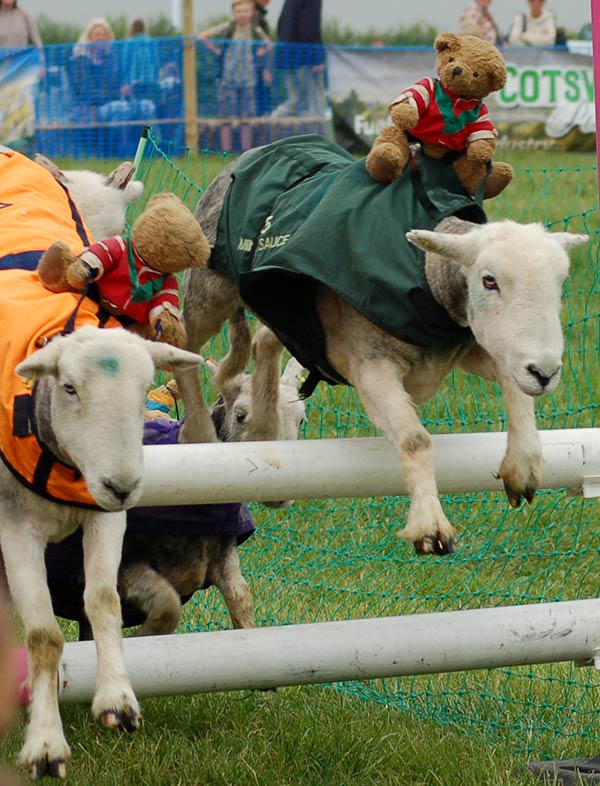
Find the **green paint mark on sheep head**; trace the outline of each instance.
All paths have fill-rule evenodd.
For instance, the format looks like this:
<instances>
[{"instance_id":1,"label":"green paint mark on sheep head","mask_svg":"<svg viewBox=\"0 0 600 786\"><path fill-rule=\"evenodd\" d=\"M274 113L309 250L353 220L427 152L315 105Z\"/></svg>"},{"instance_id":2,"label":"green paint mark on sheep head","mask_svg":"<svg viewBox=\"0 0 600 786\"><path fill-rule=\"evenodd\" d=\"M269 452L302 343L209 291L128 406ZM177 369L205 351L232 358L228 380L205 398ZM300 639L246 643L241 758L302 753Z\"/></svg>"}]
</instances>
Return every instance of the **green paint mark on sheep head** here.
<instances>
[{"instance_id":1,"label":"green paint mark on sheep head","mask_svg":"<svg viewBox=\"0 0 600 786\"><path fill-rule=\"evenodd\" d=\"M101 369L107 373L113 375L117 374L120 370L120 365L118 359L114 357L110 356L107 356L100 358L99 363Z\"/></svg>"}]
</instances>

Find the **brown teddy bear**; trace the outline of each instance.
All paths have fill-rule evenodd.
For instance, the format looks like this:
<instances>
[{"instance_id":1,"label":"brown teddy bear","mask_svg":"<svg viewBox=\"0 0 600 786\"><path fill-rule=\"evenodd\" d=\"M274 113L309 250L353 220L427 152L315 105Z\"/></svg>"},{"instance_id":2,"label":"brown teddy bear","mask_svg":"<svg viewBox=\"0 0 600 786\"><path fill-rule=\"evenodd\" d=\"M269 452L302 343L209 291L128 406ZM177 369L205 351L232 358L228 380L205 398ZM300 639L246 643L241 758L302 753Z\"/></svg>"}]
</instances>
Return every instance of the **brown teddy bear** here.
<instances>
[{"instance_id":1,"label":"brown teddy bear","mask_svg":"<svg viewBox=\"0 0 600 786\"><path fill-rule=\"evenodd\" d=\"M62 240L54 243L42 254L37 268L40 279L46 288L54 292L74 291L83 292L87 283L97 283L101 305L114 315L132 320L131 329L149 338L157 337L161 340L179 347L186 346L186 334L179 315L179 285L175 273L191 267L203 267L210 254L210 246L195 217L175 194L161 193L153 196L145 210L135 221L129 238L120 235L93 243L76 257Z\"/></svg>"},{"instance_id":2,"label":"brown teddy bear","mask_svg":"<svg viewBox=\"0 0 600 786\"><path fill-rule=\"evenodd\" d=\"M485 96L502 88L507 80L504 59L495 46L475 36L441 33L435 39L437 79L425 78L410 86L390 104L390 114L394 125L383 129L375 141L366 161L366 167L371 176L379 182L390 182L401 175L409 159L409 140L407 133L421 142L425 154L435 158L441 158L453 150L459 154L452 164L464 189L473 196L488 172L488 167L495 150L497 133L489 118L487 107L483 102ZM508 185L513 175L512 167L507 163L494 162L485 185L484 198L496 196Z\"/></svg>"}]
</instances>

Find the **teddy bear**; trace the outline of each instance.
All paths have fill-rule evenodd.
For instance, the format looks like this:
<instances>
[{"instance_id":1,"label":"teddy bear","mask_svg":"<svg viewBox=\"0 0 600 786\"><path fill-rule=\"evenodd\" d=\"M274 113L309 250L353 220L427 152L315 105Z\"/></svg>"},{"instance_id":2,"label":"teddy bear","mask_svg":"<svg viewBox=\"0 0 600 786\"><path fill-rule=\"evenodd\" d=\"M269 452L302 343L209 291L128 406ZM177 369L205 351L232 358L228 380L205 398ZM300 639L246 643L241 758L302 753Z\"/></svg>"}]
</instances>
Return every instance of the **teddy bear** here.
<instances>
[{"instance_id":1,"label":"teddy bear","mask_svg":"<svg viewBox=\"0 0 600 786\"><path fill-rule=\"evenodd\" d=\"M170 418L171 410L177 405L177 401L181 398L179 390L176 381L173 379L168 382L152 389L148 392L145 406L144 415L145 419L151 419Z\"/></svg>"},{"instance_id":2,"label":"teddy bear","mask_svg":"<svg viewBox=\"0 0 600 786\"><path fill-rule=\"evenodd\" d=\"M151 198L144 212L135 220L129 237L119 235L93 243L76 256L63 241L56 241L42 254L37 269L40 280L46 288L53 292L86 292L88 284L95 283L99 294L99 303L110 313L122 319L126 327L148 338L156 338L179 347L186 346L187 338L179 312L179 282L174 274L188 268L204 266L210 254L210 247L202 230L191 212L175 194L160 193Z\"/></svg>"},{"instance_id":3,"label":"teddy bear","mask_svg":"<svg viewBox=\"0 0 600 786\"><path fill-rule=\"evenodd\" d=\"M498 195L512 179L513 171L509 163L493 162L488 176L488 169L495 150L497 133L489 117L487 107L482 101L487 95L502 88L506 81L506 67L502 56L495 46L482 39L469 35L457 35L446 32L438 35L435 40L437 79L425 78L418 81L402 92L389 106L393 126L385 127L375 141L366 159L367 172L378 182L391 182L402 174L410 156L409 136L421 142L424 155L439 159L453 151L455 156L452 165L464 189L473 196L487 174L484 199Z\"/></svg>"}]
</instances>

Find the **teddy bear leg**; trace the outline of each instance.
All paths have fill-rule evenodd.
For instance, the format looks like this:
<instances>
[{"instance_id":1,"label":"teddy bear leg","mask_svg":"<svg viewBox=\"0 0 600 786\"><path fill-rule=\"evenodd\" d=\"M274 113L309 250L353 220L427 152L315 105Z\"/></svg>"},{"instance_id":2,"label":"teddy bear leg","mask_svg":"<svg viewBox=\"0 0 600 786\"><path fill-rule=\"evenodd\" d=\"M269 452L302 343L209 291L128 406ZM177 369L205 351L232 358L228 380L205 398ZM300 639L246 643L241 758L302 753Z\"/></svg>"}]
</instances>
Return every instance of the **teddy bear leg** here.
<instances>
[{"instance_id":1,"label":"teddy bear leg","mask_svg":"<svg viewBox=\"0 0 600 786\"><path fill-rule=\"evenodd\" d=\"M474 196L479 186L487 174L487 164L483 162L470 160L466 155L461 155L452 164L462 186L467 193Z\"/></svg>"},{"instance_id":2,"label":"teddy bear leg","mask_svg":"<svg viewBox=\"0 0 600 786\"><path fill-rule=\"evenodd\" d=\"M379 182L391 182L401 175L409 159L409 145L405 132L393 126L389 126L381 131L366 159L366 168L373 179Z\"/></svg>"},{"instance_id":3,"label":"teddy bear leg","mask_svg":"<svg viewBox=\"0 0 600 786\"><path fill-rule=\"evenodd\" d=\"M513 169L510 164L503 162L493 162L492 169L486 181L484 191L484 199L492 198L500 194L507 186L513 178Z\"/></svg>"},{"instance_id":4,"label":"teddy bear leg","mask_svg":"<svg viewBox=\"0 0 600 786\"><path fill-rule=\"evenodd\" d=\"M67 276L67 269L78 259L71 251L68 245L61 241L56 241L43 253L38 263L37 270L40 279L45 288L56 293L81 291L73 287L69 282Z\"/></svg>"}]
</instances>

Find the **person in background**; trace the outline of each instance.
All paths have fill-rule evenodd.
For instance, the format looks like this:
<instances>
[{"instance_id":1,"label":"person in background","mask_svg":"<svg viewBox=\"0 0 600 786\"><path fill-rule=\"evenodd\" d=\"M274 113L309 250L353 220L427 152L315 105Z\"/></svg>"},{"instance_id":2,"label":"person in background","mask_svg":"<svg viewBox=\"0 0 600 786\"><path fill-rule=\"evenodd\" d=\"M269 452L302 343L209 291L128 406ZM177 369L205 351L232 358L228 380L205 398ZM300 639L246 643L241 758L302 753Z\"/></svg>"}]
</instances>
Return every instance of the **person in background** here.
<instances>
[{"instance_id":1,"label":"person in background","mask_svg":"<svg viewBox=\"0 0 600 786\"><path fill-rule=\"evenodd\" d=\"M545 0L528 0L528 11L516 13L508 37L508 43L512 46L539 46L546 47L555 46L557 31L555 17L553 12L545 8Z\"/></svg>"},{"instance_id":2,"label":"person in background","mask_svg":"<svg viewBox=\"0 0 600 786\"><path fill-rule=\"evenodd\" d=\"M34 46L41 49L43 45L36 23L31 15L26 11L18 6L17 0L0 0L0 47L15 47Z\"/></svg>"},{"instance_id":3,"label":"person in background","mask_svg":"<svg viewBox=\"0 0 600 786\"><path fill-rule=\"evenodd\" d=\"M267 19L268 7L270 0L254 0L254 8L252 16L252 24L259 27L270 37L271 37L270 27Z\"/></svg>"},{"instance_id":4,"label":"person in background","mask_svg":"<svg viewBox=\"0 0 600 786\"><path fill-rule=\"evenodd\" d=\"M147 100L131 101L123 97L123 91L127 92L121 55L114 43L114 33L108 21L101 17L93 19L86 25L74 47L70 67L70 82L74 100L73 121L101 125L83 130L85 153L110 157L128 157L134 154L136 141L132 141L133 134L139 136L140 127L126 125L133 120L140 120L140 124L155 117L155 108L153 102Z\"/></svg>"},{"instance_id":5,"label":"person in background","mask_svg":"<svg viewBox=\"0 0 600 786\"><path fill-rule=\"evenodd\" d=\"M257 69L255 90L256 104L256 110L258 115L266 115L270 114L272 108L271 103L271 82L270 77L268 85L263 79L264 69ZM271 38L271 31L267 18L268 6L271 0L254 0L254 9L251 20L253 25L260 28ZM268 69L270 76L272 70Z\"/></svg>"},{"instance_id":6,"label":"person in background","mask_svg":"<svg viewBox=\"0 0 600 786\"><path fill-rule=\"evenodd\" d=\"M205 29L198 34L199 39L206 42L207 47L220 59L221 73L218 90L219 114L224 120L221 125L221 147L223 151L231 151L233 142L231 124L228 119L233 118L247 119L256 116L256 97L255 92L258 70L262 68L264 81L270 84L270 71L264 64L264 58L271 45L271 40L261 27L255 26L251 22L254 9L254 0L233 0L232 5L233 20ZM252 147L252 130L250 124L242 122L240 126L240 143L243 151ZM218 45L209 39L222 39L223 43ZM265 46L257 46L256 42L262 42Z\"/></svg>"},{"instance_id":7,"label":"person in background","mask_svg":"<svg viewBox=\"0 0 600 786\"><path fill-rule=\"evenodd\" d=\"M70 65L70 76L71 90L74 98L79 119L84 122L97 122L99 118L99 109L119 97L122 81L118 57L112 45L115 37L112 28L107 20L99 17L91 20L82 31L73 49Z\"/></svg>"},{"instance_id":8,"label":"person in background","mask_svg":"<svg viewBox=\"0 0 600 786\"><path fill-rule=\"evenodd\" d=\"M499 30L498 24L489 10L492 0L476 0L464 10L459 20L458 30L458 34L463 35L467 34L482 38L494 45L498 46L502 46L502 37Z\"/></svg>"},{"instance_id":9,"label":"person in background","mask_svg":"<svg viewBox=\"0 0 600 786\"><path fill-rule=\"evenodd\" d=\"M121 93L124 97L136 100L150 100L156 105L159 99L159 58L156 43L147 33L145 21L138 18L132 22L127 39L123 46L123 71L124 83L121 89Z\"/></svg>"},{"instance_id":10,"label":"person in background","mask_svg":"<svg viewBox=\"0 0 600 786\"><path fill-rule=\"evenodd\" d=\"M279 17L277 31L278 44L275 53L275 67L286 74L287 99L271 113L271 118L304 115L311 115L322 119L322 126L320 130L324 132L324 120L326 112L325 77L326 52L322 44L321 31L322 0L285 0Z\"/></svg>"}]
</instances>

